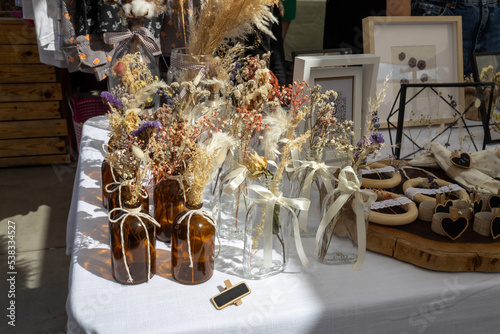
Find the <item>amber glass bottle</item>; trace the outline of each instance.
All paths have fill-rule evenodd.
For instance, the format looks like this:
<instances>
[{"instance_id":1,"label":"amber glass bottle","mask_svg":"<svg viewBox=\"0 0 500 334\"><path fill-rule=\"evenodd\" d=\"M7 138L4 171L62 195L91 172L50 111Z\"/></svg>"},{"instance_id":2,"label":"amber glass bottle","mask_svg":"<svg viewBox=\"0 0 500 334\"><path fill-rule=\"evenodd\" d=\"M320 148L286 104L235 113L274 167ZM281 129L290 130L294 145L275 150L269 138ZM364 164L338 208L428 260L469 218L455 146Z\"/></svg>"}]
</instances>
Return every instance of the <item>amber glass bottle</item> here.
<instances>
[{"instance_id":1,"label":"amber glass bottle","mask_svg":"<svg viewBox=\"0 0 500 334\"><path fill-rule=\"evenodd\" d=\"M172 260L172 275L174 279L183 284L197 284L205 282L212 277L214 269L214 242L215 228L205 217L196 214L192 216L188 226L188 219L183 217L191 210L201 209L202 204L192 207L186 203L186 211L182 212L174 221L172 229L172 246L171 250ZM191 254L193 265L191 268L190 263L189 248L191 249ZM189 246L188 245L188 229L189 227Z\"/></svg>"},{"instance_id":2,"label":"amber glass bottle","mask_svg":"<svg viewBox=\"0 0 500 334\"><path fill-rule=\"evenodd\" d=\"M172 229L172 225L176 217L185 210L184 201L184 192L177 180L170 179L166 179L159 182L154 188L154 219L162 226L157 231L157 239L169 243L171 242Z\"/></svg>"},{"instance_id":3,"label":"amber glass bottle","mask_svg":"<svg viewBox=\"0 0 500 334\"><path fill-rule=\"evenodd\" d=\"M109 183L114 182L111 166L107 160L103 160L103 162L101 166L101 171L102 199L103 207L107 209L108 209L108 205L109 195L108 190L107 192L106 187Z\"/></svg>"},{"instance_id":4,"label":"amber glass bottle","mask_svg":"<svg viewBox=\"0 0 500 334\"><path fill-rule=\"evenodd\" d=\"M102 202L104 208L108 209L109 195L108 191L106 190L106 186L110 183L116 181L113 177L113 173L112 168L109 162L105 159L104 159L101 166L101 176L102 198ZM109 151L112 152L115 148L115 144L112 138L110 138L107 145ZM118 178L118 174L114 173L115 178Z\"/></svg>"},{"instance_id":5,"label":"amber glass bottle","mask_svg":"<svg viewBox=\"0 0 500 334\"><path fill-rule=\"evenodd\" d=\"M109 193L108 208L108 213L115 208L119 208L120 206L119 195L120 197L120 191L115 187L113 191ZM121 186L121 201L122 205L127 201L129 201L130 197L130 190L128 186ZM140 201L142 210L149 214L149 194L145 192L145 198L141 197ZM113 212L111 219L116 216L116 212Z\"/></svg>"},{"instance_id":6,"label":"amber glass bottle","mask_svg":"<svg viewBox=\"0 0 500 334\"><path fill-rule=\"evenodd\" d=\"M149 279L154 276L156 269L156 251L155 226L150 220L143 217L139 218L133 215L120 219L128 213L124 211L119 211L114 218L115 222L109 222L111 241L111 260L113 276L117 282L124 284L136 284L148 281L148 270L150 275ZM124 205L125 210L139 212L143 214L148 213L140 209L141 205L138 201L135 205Z\"/></svg>"}]
</instances>

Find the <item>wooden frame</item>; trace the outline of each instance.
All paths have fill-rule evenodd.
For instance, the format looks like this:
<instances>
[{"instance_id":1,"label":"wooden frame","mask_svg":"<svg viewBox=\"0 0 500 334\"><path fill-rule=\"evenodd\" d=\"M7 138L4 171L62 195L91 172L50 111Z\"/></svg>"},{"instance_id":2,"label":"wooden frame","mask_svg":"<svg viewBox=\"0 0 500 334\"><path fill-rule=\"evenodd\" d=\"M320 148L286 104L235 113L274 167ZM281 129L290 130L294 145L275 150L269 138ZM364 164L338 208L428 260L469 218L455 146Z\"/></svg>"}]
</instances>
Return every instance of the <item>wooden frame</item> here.
<instances>
[{"instance_id":1,"label":"wooden frame","mask_svg":"<svg viewBox=\"0 0 500 334\"><path fill-rule=\"evenodd\" d=\"M363 20L363 41L365 53L369 53L380 56L380 69L377 81L377 89L380 89L386 76L391 74L391 87L386 92L386 99L379 109L380 119L386 119L399 89L399 82L413 83L422 82L434 83L439 82L463 82L462 27L461 17L456 16L442 17L421 17L395 16L393 17L368 17ZM443 94L457 96L462 105L464 97L458 90L452 90ZM450 118L438 111L436 122L444 121ZM380 123L383 128L387 127L387 123Z\"/></svg>"}]
</instances>

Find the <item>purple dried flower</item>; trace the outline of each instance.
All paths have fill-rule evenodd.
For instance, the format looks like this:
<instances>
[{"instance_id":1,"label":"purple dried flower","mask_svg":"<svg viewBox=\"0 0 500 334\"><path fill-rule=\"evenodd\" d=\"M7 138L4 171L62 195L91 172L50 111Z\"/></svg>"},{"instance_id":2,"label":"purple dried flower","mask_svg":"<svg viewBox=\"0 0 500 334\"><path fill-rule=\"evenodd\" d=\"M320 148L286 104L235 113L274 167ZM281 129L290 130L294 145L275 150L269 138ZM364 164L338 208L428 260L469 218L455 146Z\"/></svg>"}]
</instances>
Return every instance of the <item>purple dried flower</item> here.
<instances>
[{"instance_id":1,"label":"purple dried flower","mask_svg":"<svg viewBox=\"0 0 500 334\"><path fill-rule=\"evenodd\" d=\"M425 74L422 74L420 78L421 82L427 82L428 80L428 75L424 73Z\"/></svg>"},{"instance_id":2,"label":"purple dried flower","mask_svg":"<svg viewBox=\"0 0 500 334\"><path fill-rule=\"evenodd\" d=\"M400 52L402 53L399 53L398 57L400 61L402 61L406 58L406 54L404 52Z\"/></svg>"},{"instance_id":3,"label":"purple dried flower","mask_svg":"<svg viewBox=\"0 0 500 334\"><path fill-rule=\"evenodd\" d=\"M405 78L404 78L400 80L400 83L404 84L408 84L409 82L409 80Z\"/></svg>"},{"instance_id":4,"label":"purple dried flower","mask_svg":"<svg viewBox=\"0 0 500 334\"><path fill-rule=\"evenodd\" d=\"M101 97L106 100L109 104L113 105L118 108L123 108L123 105L120 99L114 96L111 92L107 91L103 91L102 93L101 91Z\"/></svg>"},{"instance_id":5,"label":"purple dried flower","mask_svg":"<svg viewBox=\"0 0 500 334\"><path fill-rule=\"evenodd\" d=\"M132 136L137 137L143 134L145 131L150 130L159 130L161 127L161 123L158 121L146 121L146 122L142 124L135 130L130 133Z\"/></svg>"},{"instance_id":6,"label":"purple dried flower","mask_svg":"<svg viewBox=\"0 0 500 334\"><path fill-rule=\"evenodd\" d=\"M418 69L422 70L426 68L426 64L425 60L419 60L417 64Z\"/></svg>"},{"instance_id":7,"label":"purple dried flower","mask_svg":"<svg viewBox=\"0 0 500 334\"><path fill-rule=\"evenodd\" d=\"M381 144L383 144L385 141L382 133L373 133L370 138L372 143Z\"/></svg>"},{"instance_id":8,"label":"purple dried flower","mask_svg":"<svg viewBox=\"0 0 500 334\"><path fill-rule=\"evenodd\" d=\"M408 62L408 64L410 68L414 68L417 64L417 62L416 58L412 57L411 57Z\"/></svg>"}]
</instances>

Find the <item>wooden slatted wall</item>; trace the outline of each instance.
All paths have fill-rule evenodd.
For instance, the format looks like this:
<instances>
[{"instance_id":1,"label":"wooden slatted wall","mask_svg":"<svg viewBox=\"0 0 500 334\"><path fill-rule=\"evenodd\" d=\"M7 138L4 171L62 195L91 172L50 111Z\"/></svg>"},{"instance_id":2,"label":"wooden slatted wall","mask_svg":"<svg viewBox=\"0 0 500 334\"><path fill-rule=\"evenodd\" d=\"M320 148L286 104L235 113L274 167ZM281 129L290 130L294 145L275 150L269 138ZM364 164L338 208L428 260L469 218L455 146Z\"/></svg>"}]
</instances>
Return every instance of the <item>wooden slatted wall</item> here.
<instances>
[{"instance_id":1,"label":"wooden slatted wall","mask_svg":"<svg viewBox=\"0 0 500 334\"><path fill-rule=\"evenodd\" d=\"M13 19L0 19L0 167L62 163L70 163L70 157L67 151L67 144L68 136L66 119L62 117L61 108L61 101L63 97L61 85L57 80L55 67L39 63L38 50L34 28L27 27L23 20Z\"/></svg>"}]
</instances>

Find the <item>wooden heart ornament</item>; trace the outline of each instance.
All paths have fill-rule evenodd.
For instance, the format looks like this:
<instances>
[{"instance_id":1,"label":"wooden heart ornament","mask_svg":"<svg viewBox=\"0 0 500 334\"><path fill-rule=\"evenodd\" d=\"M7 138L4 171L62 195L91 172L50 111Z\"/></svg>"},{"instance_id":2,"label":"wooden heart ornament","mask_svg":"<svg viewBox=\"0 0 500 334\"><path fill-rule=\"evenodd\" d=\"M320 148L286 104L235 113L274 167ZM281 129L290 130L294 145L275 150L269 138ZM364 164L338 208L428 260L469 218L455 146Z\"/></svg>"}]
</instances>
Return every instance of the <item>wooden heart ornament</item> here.
<instances>
[{"instance_id":1,"label":"wooden heart ornament","mask_svg":"<svg viewBox=\"0 0 500 334\"><path fill-rule=\"evenodd\" d=\"M450 211L450 207L454 206L453 205L453 202L450 200L449 200L445 202L446 203L436 205L435 209L435 213L449 213Z\"/></svg>"},{"instance_id":2,"label":"wooden heart ornament","mask_svg":"<svg viewBox=\"0 0 500 334\"><path fill-rule=\"evenodd\" d=\"M492 195L491 197L490 195L488 202L491 209L495 208L500 207L500 196L496 195Z\"/></svg>"},{"instance_id":3,"label":"wooden heart ornament","mask_svg":"<svg viewBox=\"0 0 500 334\"><path fill-rule=\"evenodd\" d=\"M479 199L479 200L473 202L473 213L475 214L482 211L483 203L483 199Z\"/></svg>"},{"instance_id":4,"label":"wooden heart ornament","mask_svg":"<svg viewBox=\"0 0 500 334\"><path fill-rule=\"evenodd\" d=\"M469 153L463 152L458 156L454 156L452 155L450 159L452 164L459 167L468 169L471 168L471 157Z\"/></svg>"},{"instance_id":5,"label":"wooden heart ornament","mask_svg":"<svg viewBox=\"0 0 500 334\"><path fill-rule=\"evenodd\" d=\"M453 240L454 240L461 236L467 228L469 224L467 217L461 216L457 217L454 219L450 216L446 216L441 219L440 223L443 230L445 234Z\"/></svg>"},{"instance_id":6,"label":"wooden heart ornament","mask_svg":"<svg viewBox=\"0 0 500 334\"><path fill-rule=\"evenodd\" d=\"M496 216L498 217L494 217L491 222L491 234L493 238L493 239L497 239L500 235L500 217Z\"/></svg>"}]
</instances>

